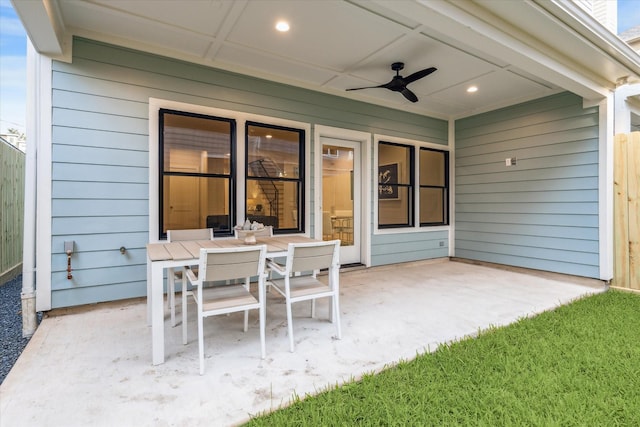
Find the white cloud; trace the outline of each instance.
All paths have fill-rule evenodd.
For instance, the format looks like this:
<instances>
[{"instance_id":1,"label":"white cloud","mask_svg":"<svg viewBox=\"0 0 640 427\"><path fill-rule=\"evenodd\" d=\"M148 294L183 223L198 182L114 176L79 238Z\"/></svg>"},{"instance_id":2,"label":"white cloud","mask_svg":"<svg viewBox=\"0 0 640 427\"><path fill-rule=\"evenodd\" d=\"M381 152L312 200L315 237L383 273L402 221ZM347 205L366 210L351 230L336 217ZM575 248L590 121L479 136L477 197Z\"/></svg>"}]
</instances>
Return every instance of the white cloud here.
<instances>
[{"instance_id":1,"label":"white cloud","mask_svg":"<svg viewBox=\"0 0 640 427\"><path fill-rule=\"evenodd\" d=\"M26 33L22 24L15 12L11 4L8 0L0 0L0 33L4 39L4 37L24 37Z\"/></svg>"},{"instance_id":2,"label":"white cloud","mask_svg":"<svg viewBox=\"0 0 640 427\"><path fill-rule=\"evenodd\" d=\"M0 16L0 28L2 28L2 32L3 36L24 36L25 32L24 28L21 22L18 18L9 17L5 16Z\"/></svg>"},{"instance_id":3,"label":"white cloud","mask_svg":"<svg viewBox=\"0 0 640 427\"><path fill-rule=\"evenodd\" d=\"M26 58L21 56L2 56L0 63L0 78L1 82L0 89L0 131L5 131L9 128L16 128L23 132L25 131L26 99Z\"/></svg>"},{"instance_id":4,"label":"white cloud","mask_svg":"<svg viewBox=\"0 0 640 427\"><path fill-rule=\"evenodd\" d=\"M2 88L9 87L26 88L26 57L22 56L2 56L2 60L0 62L0 74L2 82Z\"/></svg>"}]
</instances>

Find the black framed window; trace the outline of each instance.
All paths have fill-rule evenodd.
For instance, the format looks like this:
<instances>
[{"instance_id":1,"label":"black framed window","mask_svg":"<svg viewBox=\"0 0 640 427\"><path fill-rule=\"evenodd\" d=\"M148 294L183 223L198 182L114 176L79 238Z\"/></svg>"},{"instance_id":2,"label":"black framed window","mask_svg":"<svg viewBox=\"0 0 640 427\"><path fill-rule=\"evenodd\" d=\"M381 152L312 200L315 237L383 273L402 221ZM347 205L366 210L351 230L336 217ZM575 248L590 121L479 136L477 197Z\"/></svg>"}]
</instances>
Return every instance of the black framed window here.
<instances>
[{"instance_id":1,"label":"black framed window","mask_svg":"<svg viewBox=\"0 0 640 427\"><path fill-rule=\"evenodd\" d=\"M198 114L163 109L159 111L160 142L159 153L159 192L160 238L165 238L167 229L184 229L213 228L216 235L232 235L232 219L234 215L236 181L235 176L235 142L236 125L234 120Z\"/></svg>"},{"instance_id":2,"label":"black framed window","mask_svg":"<svg viewBox=\"0 0 640 427\"><path fill-rule=\"evenodd\" d=\"M282 127L252 122L246 122L246 205L245 218L273 226L274 233L297 232L304 232L304 166L304 148L305 130Z\"/></svg>"},{"instance_id":3,"label":"black framed window","mask_svg":"<svg viewBox=\"0 0 640 427\"><path fill-rule=\"evenodd\" d=\"M421 226L448 225L449 221L449 214L448 210L449 202L449 152L427 148L421 148L419 162L419 217Z\"/></svg>"},{"instance_id":4,"label":"black framed window","mask_svg":"<svg viewBox=\"0 0 640 427\"><path fill-rule=\"evenodd\" d=\"M414 155L415 150L413 146L381 141L378 145L378 228L397 228L414 226Z\"/></svg>"}]
</instances>

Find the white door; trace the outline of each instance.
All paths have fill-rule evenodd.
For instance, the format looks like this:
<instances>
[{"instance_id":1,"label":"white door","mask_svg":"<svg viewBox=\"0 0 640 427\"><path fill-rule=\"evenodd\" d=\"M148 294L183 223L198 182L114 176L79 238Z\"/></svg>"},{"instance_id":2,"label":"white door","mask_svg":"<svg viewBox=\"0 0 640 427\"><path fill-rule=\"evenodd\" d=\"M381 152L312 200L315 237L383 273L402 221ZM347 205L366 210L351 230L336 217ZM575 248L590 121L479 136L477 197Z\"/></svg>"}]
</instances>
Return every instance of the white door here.
<instances>
[{"instance_id":1,"label":"white door","mask_svg":"<svg viewBox=\"0 0 640 427\"><path fill-rule=\"evenodd\" d=\"M343 265L361 262L361 196L360 192L361 166L360 142L323 137L321 141L322 145L322 174L321 185L322 189L321 204L319 213L322 217L322 240L341 239L340 255L340 263Z\"/></svg>"}]
</instances>

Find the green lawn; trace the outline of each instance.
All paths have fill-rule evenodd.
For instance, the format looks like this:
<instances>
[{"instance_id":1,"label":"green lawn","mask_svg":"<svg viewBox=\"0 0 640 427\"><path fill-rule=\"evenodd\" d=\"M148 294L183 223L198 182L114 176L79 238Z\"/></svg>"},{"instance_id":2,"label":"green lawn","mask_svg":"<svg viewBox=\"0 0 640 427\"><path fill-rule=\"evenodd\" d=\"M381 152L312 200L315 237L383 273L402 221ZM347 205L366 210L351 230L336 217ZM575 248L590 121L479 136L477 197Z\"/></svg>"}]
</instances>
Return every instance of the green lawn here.
<instances>
[{"instance_id":1,"label":"green lawn","mask_svg":"<svg viewBox=\"0 0 640 427\"><path fill-rule=\"evenodd\" d=\"M440 426L462 425L507 426L640 426L640 295L612 290L605 293L594 295L532 318L523 319L511 325L482 332L479 337L462 340L379 373L305 399L298 399L289 407L251 420L248 425L343 426L361 425L382 426Z\"/></svg>"}]
</instances>

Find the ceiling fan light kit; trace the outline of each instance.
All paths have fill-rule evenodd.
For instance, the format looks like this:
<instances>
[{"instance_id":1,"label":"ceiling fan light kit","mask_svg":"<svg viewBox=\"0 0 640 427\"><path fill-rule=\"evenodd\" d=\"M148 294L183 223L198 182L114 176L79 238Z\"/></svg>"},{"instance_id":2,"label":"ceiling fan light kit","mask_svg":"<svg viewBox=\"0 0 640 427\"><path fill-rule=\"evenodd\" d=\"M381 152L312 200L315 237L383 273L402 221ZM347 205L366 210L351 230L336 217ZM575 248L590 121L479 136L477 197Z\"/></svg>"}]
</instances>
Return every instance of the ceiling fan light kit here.
<instances>
[{"instance_id":1,"label":"ceiling fan light kit","mask_svg":"<svg viewBox=\"0 0 640 427\"><path fill-rule=\"evenodd\" d=\"M391 65L391 69L397 73L388 83L376 86L345 89L348 91L375 88L382 88L401 93L405 98L414 103L418 101L417 96L412 91L407 88L407 85L413 82L429 75L438 69L434 67L430 67L414 73L406 77L402 77L399 73L404 67L404 62L395 62Z\"/></svg>"}]
</instances>

